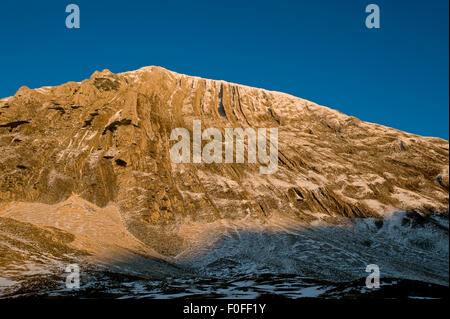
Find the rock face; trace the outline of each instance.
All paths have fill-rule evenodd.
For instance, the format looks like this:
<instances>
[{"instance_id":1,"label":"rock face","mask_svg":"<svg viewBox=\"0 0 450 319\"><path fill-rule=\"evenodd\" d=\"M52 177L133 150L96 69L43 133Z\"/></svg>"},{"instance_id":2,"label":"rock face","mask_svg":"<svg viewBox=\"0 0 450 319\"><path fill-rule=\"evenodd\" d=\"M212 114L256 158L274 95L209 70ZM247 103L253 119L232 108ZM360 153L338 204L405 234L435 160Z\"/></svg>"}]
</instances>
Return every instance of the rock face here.
<instances>
[{"instance_id":1,"label":"rock face","mask_svg":"<svg viewBox=\"0 0 450 319\"><path fill-rule=\"evenodd\" d=\"M141 241L164 254L176 254L186 245L176 230L185 221L208 223L219 220L239 220L248 217L264 221L277 213L305 223L320 219L333 222L343 217L381 217L386 213L403 210L413 210L423 213L448 213L449 187L449 143L443 139L418 136L375 124L363 122L334 110L290 95L224 82L183 75L157 67L146 67L136 71L114 74L107 70L96 72L88 79L79 83L71 82L55 87L45 87L38 89L20 88L14 96L0 100L0 208L10 202L36 202L54 205L75 195L100 207L116 204L128 231ZM242 163L224 164L175 164L170 161L169 151L174 142L169 140L172 129L181 127L192 131L193 120L201 120L203 128L214 127L223 131L226 127L278 128L279 136L278 171L271 175L261 175L256 164Z\"/></svg>"}]
</instances>

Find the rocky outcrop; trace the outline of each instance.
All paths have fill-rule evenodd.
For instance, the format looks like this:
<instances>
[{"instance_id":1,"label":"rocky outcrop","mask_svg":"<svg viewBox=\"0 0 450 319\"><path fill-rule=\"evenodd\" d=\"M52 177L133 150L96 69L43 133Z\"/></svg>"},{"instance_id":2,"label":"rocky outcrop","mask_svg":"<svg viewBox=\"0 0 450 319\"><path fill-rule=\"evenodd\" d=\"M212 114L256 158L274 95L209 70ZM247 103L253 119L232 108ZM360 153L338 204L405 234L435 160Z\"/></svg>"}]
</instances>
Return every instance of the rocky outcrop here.
<instances>
[{"instance_id":1,"label":"rocky outcrop","mask_svg":"<svg viewBox=\"0 0 450 319\"><path fill-rule=\"evenodd\" d=\"M386 213L402 210L448 213L448 189L449 142L443 139L418 136L375 124L364 122L331 109L290 95L224 82L183 75L157 67L146 67L136 71L114 74L107 70L96 72L87 80L38 89L20 88L14 96L0 100L0 205L15 201L54 204L64 201L74 194L100 207L113 203L117 206L128 230L141 241L165 254L175 254L186 244L176 234L177 226L187 221L208 222L223 219L237 220L247 217L263 220L275 214L285 215L305 223L319 219L331 222L342 217L380 217ZM223 131L227 127L278 128L279 136L278 171L271 175L261 175L256 164L242 163L224 164L173 164L169 157L169 149L174 142L169 140L172 129L182 127L192 131L192 120L201 120L203 127L215 127Z\"/></svg>"}]
</instances>

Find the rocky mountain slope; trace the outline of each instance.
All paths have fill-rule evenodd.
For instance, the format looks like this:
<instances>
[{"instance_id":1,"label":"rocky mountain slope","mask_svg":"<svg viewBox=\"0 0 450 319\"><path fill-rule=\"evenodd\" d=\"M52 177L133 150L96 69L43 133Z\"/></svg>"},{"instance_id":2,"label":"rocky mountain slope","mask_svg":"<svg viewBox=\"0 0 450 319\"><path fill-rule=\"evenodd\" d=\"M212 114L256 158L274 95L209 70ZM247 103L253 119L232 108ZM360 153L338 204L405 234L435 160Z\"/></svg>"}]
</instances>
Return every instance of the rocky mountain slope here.
<instances>
[{"instance_id":1,"label":"rocky mountain slope","mask_svg":"<svg viewBox=\"0 0 450 319\"><path fill-rule=\"evenodd\" d=\"M111 205L101 208L76 196L70 198L55 205L50 205L39 203L17 203L13 202L3 205L0 210L0 297L4 289L8 292L11 288L15 294L29 292L37 284L36 290L42 289L42 284L49 283L50 287L63 286L65 282L65 269L70 264L78 264L91 265L90 272L96 272L100 269L106 269L128 275L138 274L142 277L153 278L163 278L171 274L180 276L181 272L179 268L172 265L166 257L159 254L139 241L127 231L115 206ZM83 269L85 278L86 269Z\"/></svg>"},{"instance_id":2,"label":"rocky mountain slope","mask_svg":"<svg viewBox=\"0 0 450 319\"><path fill-rule=\"evenodd\" d=\"M135 71L114 74L107 70L96 72L82 83L70 82L59 86L36 89L21 87L14 96L0 100L0 214L4 223L16 220L37 225L52 226L75 234L76 225L64 228L76 214L64 222L43 221L47 209L30 205L60 205L68 200L116 211L125 229L121 238L135 250L152 249L161 254L173 256L184 250L196 233L186 225L253 220L263 223L276 215L304 224L320 220L335 224L346 218L369 217L379 218L396 211L413 211L424 214L448 214L449 186L449 142L443 139L418 136L375 124L364 122L329 108L286 94L219 81L183 75L158 67L146 67ZM216 127L223 131L227 127L278 128L279 136L278 171L271 175L261 175L256 164L242 163L224 164L173 164L169 157L169 151L174 142L169 140L172 129L182 127L192 131L192 120L202 120L202 127ZM35 211L39 211L39 217L29 217Z\"/></svg>"},{"instance_id":3,"label":"rocky mountain slope","mask_svg":"<svg viewBox=\"0 0 450 319\"><path fill-rule=\"evenodd\" d=\"M367 263L379 263L385 275L439 284L448 284L448 235L449 143L443 139L417 136L375 124L367 123L320 105L285 94L230 83L187 76L156 67L146 67L136 71L114 74L107 70L96 72L87 80L32 90L24 86L12 97L0 99L0 296L13 296L42 293L53 290L65 291L65 266L71 263L83 264L84 287L103 293L114 286L121 296L131 294L157 295L162 291L190 287L193 280L183 281L182 277L200 273L207 276L239 275L251 269L267 272L335 281L358 280ZM269 175L260 174L258 164L240 163L222 164L188 163L174 164L170 159L171 133L174 128L185 128L192 132L193 120L201 120L203 129L213 127L224 132L225 128L278 128L278 171ZM150 282L142 278L177 278L181 283L141 289ZM294 279L294 286L308 284ZM131 280L125 287L122 280Z\"/></svg>"}]
</instances>

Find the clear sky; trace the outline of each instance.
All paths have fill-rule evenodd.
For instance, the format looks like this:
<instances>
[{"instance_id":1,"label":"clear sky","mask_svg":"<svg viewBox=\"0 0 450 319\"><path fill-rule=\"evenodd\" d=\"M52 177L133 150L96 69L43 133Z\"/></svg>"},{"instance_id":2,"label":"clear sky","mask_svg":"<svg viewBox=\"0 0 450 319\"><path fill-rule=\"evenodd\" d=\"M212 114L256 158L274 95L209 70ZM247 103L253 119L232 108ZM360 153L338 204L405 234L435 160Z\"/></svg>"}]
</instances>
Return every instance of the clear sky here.
<instances>
[{"instance_id":1,"label":"clear sky","mask_svg":"<svg viewBox=\"0 0 450 319\"><path fill-rule=\"evenodd\" d=\"M448 0L322 0L194 1L75 0L35 1L0 0L0 97L13 95L22 84L34 88L88 78L96 70L108 69L116 73L135 69L149 65L158 65L177 72L209 78L218 79L289 93L336 109L366 121L374 122L421 135L442 137L448 140L449 134L449 9ZM381 11L381 29L367 29L365 25L365 7L371 3L377 4ZM66 29L66 6L71 3L79 5L81 13L81 29Z\"/></svg>"}]
</instances>

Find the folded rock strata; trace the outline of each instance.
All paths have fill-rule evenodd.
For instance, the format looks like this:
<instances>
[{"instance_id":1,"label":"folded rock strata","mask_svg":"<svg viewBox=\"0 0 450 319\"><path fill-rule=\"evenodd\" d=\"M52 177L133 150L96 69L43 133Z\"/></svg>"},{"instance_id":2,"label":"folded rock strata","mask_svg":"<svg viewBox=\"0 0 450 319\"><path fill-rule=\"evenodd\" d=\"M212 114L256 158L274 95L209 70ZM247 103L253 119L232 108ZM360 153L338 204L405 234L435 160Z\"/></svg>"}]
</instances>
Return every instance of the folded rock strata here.
<instances>
[{"instance_id":1,"label":"folded rock strata","mask_svg":"<svg viewBox=\"0 0 450 319\"><path fill-rule=\"evenodd\" d=\"M163 254L175 255L187 245L186 241L177 231L183 223L206 223L222 220L238 221L245 218L263 221L275 215L284 215L305 224L318 219L333 223L342 218L373 217L378 218L395 211L415 211L423 214L436 213L448 214L449 184L449 143L444 139L418 136L383 126L365 122L337 111L291 95L225 82L178 74L159 67L146 67L139 70L117 74L104 70L79 83L71 82L58 86L33 89L21 87L14 96L0 100L0 210L17 203L56 204L75 198L79 201L86 201L103 209L114 206L127 230L138 242ZM169 140L172 129L182 127L192 131L192 120L201 120L203 128L214 127L223 131L226 127L278 128L279 136L278 171L271 175L260 175L257 164L242 163L224 164L175 164L170 161L169 151L174 142ZM11 217L40 225L42 220L30 220L24 214Z\"/></svg>"}]
</instances>

